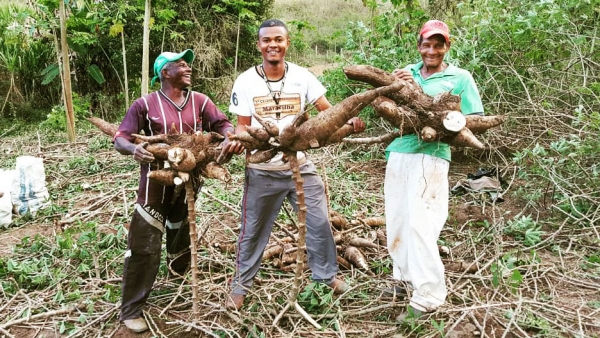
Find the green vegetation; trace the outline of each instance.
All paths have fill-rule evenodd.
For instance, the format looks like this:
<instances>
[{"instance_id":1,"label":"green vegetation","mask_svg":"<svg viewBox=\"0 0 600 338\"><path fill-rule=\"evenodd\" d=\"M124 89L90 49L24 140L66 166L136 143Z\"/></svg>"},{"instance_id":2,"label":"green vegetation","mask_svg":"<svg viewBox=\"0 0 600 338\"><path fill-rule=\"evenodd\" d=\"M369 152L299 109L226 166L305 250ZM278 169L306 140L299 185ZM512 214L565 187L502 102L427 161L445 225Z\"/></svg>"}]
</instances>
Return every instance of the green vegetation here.
<instances>
[{"instance_id":1,"label":"green vegetation","mask_svg":"<svg viewBox=\"0 0 600 338\"><path fill-rule=\"evenodd\" d=\"M133 0L105 1L84 0L67 2L67 30L74 92L89 102L91 113L112 118L121 117L126 108L124 104L126 95L130 98L138 98L140 91L139 77L132 75L141 73L142 23L145 2ZM196 51L194 82L199 90L221 98L229 96L225 92L234 72L234 66L245 69L257 59L254 46L257 23L264 19L272 6L272 0L264 0L252 2L212 1L183 1L173 2L160 0L152 3L153 9L149 59L153 60L161 51L191 48ZM58 5L57 0L39 0L28 3L0 3L0 92L3 96L0 108L0 118L39 121L45 117L50 109L61 104L60 79L56 44L60 38L58 30L58 18L54 15ZM127 75L123 74L122 44L128 56ZM130 93L124 93L124 79L129 79Z\"/></svg>"}]
</instances>

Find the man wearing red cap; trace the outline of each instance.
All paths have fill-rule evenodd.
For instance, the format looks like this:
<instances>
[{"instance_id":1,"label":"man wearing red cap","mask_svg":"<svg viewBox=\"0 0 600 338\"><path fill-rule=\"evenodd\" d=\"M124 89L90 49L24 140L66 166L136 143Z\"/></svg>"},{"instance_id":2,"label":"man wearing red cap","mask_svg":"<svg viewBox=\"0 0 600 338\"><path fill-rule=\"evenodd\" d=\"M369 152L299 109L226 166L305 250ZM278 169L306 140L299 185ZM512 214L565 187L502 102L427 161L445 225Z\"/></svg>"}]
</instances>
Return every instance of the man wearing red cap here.
<instances>
[{"instance_id":1,"label":"man wearing red cap","mask_svg":"<svg viewBox=\"0 0 600 338\"><path fill-rule=\"evenodd\" d=\"M191 65L195 54L189 49L180 53L164 52L158 56L154 64L154 76L152 84L159 78L161 89L137 99L128 110L114 137L114 146L117 151L125 155L133 155L134 160L140 163L141 172L137 199L128 234L128 246L125 258L122 286L122 299L120 320L133 332L142 332L149 329L141 314L154 282L160 265L162 236L166 232L167 259L169 270L178 275L184 275L190 263L190 250L189 224L187 220L187 206L184 193L174 197L174 187L166 187L146 178L149 171L163 168L163 161L155 161L154 155L145 149L146 143L135 144L133 134L139 134L143 131L145 135L167 134L174 124L177 133L216 132L226 136L227 132L234 132L233 126L227 118L206 95L188 89L191 85ZM242 147L226 140L224 144L230 152L242 152Z\"/></svg>"},{"instance_id":2,"label":"man wearing red cap","mask_svg":"<svg viewBox=\"0 0 600 338\"><path fill-rule=\"evenodd\" d=\"M448 216L448 170L451 157L450 146L442 142L425 142L415 133L396 138L386 149L387 162L384 189L388 250L393 261L393 278L412 285L413 290L408 309L396 319L400 322L418 318L424 313L434 311L444 303L447 293L444 276L444 267L438 251L437 241ZM432 20L425 23L418 36L417 45L422 61L393 71L393 75L400 79L418 84L426 94L433 96L444 91L461 97L461 110L463 114L483 114L483 107L477 87L470 73L445 62L444 57L451 45L449 29L445 22ZM395 293L407 291L397 285L392 289Z\"/></svg>"}]
</instances>

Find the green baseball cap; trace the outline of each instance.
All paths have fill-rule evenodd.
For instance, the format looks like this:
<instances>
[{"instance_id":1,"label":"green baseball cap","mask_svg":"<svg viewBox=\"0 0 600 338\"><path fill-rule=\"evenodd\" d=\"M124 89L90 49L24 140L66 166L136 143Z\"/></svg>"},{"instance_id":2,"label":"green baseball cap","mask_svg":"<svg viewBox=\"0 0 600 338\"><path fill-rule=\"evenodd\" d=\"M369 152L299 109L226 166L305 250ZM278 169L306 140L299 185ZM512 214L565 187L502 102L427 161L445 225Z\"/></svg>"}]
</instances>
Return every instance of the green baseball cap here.
<instances>
[{"instance_id":1,"label":"green baseball cap","mask_svg":"<svg viewBox=\"0 0 600 338\"><path fill-rule=\"evenodd\" d=\"M152 79L150 86L152 87L159 76L158 76L166 64L169 62L175 61L180 59L184 59L190 66L194 59L194 54L192 50L188 49L180 53L166 52L161 53L156 59L154 65L154 76Z\"/></svg>"}]
</instances>

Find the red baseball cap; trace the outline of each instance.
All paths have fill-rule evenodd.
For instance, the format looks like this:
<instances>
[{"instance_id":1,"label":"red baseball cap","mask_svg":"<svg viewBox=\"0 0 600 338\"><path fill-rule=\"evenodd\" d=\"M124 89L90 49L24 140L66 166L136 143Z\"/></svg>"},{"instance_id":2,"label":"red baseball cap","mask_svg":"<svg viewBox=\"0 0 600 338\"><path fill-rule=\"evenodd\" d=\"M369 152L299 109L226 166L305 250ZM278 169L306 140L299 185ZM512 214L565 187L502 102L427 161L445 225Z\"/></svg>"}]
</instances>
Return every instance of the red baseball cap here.
<instances>
[{"instance_id":1,"label":"red baseball cap","mask_svg":"<svg viewBox=\"0 0 600 338\"><path fill-rule=\"evenodd\" d=\"M434 35L439 34L443 36L448 44L450 43L449 34L450 36L449 29L447 24L439 20L430 20L425 23L422 28L419 35L426 39Z\"/></svg>"}]
</instances>

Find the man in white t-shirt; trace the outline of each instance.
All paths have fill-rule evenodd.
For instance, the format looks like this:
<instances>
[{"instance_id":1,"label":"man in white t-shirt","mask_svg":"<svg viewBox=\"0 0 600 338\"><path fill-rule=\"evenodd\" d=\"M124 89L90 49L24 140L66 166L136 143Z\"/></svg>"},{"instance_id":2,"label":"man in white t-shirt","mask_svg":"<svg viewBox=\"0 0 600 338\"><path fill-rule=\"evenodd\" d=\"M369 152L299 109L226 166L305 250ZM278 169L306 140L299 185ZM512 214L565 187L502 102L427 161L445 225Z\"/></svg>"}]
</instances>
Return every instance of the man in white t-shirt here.
<instances>
[{"instance_id":1,"label":"man in white t-shirt","mask_svg":"<svg viewBox=\"0 0 600 338\"><path fill-rule=\"evenodd\" d=\"M257 46L263 57L263 63L253 67L238 76L234 85L229 108L230 112L238 115L237 133L245 131L247 126L261 126L253 117L254 112L267 120L277 124L280 130L291 122L297 114L305 110L307 104L311 104L320 112L332 106L324 95L326 90L316 77L306 69L285 60L286 51L290 44L289 34L286 26L282 21L270 19L262 23L259 29ZM231 283L231 292L225 305L231 309L240 309L259 269L265 247L268 243L273 224L286 197L297 210L297 196L289 164L281 152L267 163L247 164L246 169L242 206L241 227L236 250L236 271ZM344 293L348 288L348 284L336 278L338 269L336 249L328 219L327 203L322 180L317 174L315 165L300 151L297 156L304 185L305 199L307 210L306 222L307 230L306 247L313 280L327 284L336 293ZM365 123L356 117L347 122L354 126L354 132L362 132L365 128Z\"/></svg>"}]
</instances>

